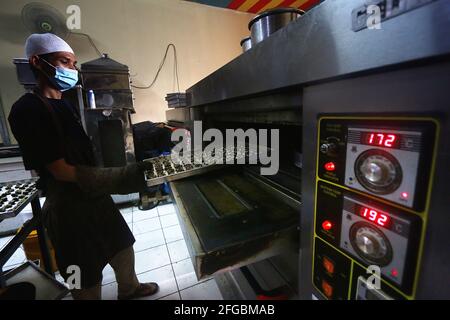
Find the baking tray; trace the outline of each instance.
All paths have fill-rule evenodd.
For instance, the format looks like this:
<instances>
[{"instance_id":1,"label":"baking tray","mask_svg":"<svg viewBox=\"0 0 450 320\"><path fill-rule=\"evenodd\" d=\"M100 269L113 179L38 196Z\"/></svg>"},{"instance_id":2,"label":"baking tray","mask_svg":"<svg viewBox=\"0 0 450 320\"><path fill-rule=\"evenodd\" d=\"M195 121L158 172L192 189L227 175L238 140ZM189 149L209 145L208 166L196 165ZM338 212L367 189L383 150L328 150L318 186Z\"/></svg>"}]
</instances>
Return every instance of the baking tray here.
<instances>
[{"instance_id":1,"label":"baking tray","mask_svg":"<svg viewBox=\"0 0 450 320\"><path fill-rule=\"evenodd\" d=\"M16 283L25 282L33 284L36 289L36 300L59 300L65 297L69 293L69 289L64 285L40 269L37 265L30 261L28 261L20 266L10 271L4 275L5 279L6 285L11 285Z\"/></svg>"},{"instance_id":2,"label":"baking tray","mask_svg":"<svg viewBox=\"0 0 450 320\"><path fill-rule=\"evenodd\" d=\"M17 216L30 201L38 194L38 190L35 184L37 179L27 179L25 180L21 180L10 182L0 183L0 221Z\"/></svg>"},{"instance_id":3,"label":"baking tray","mask_svg":"<svg viewBox=\"0 0 450 320\"><path fill-rule=\"evenodd\" d=\"M258 148L250 148L247 146L233 146L224 148L214 155L224 160L219 163L215 162L214 158L200 151L194 151L191 156L186 159L182 157L178 158L170 155L157 157L145 160L153 164L153 169L145 172L145 179L148 187L153 186L202 174L221 168L226 163L232 160L235 162L243 158L253 158L257 156L256 149L260 153L268 147L259 146Z\"/></svg>"}]
</instances>

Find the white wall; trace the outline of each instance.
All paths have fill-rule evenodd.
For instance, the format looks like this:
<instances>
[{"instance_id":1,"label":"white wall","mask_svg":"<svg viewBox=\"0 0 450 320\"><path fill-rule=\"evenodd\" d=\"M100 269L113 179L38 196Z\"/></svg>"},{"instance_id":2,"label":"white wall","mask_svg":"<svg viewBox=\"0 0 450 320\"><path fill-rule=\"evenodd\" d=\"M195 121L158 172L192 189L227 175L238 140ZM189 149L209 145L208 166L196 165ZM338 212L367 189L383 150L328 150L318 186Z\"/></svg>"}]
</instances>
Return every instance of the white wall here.
<instances>
[{"instance_id":1,"label":"white wall","mask_svg":"<svg viewBox=\"0 0 450 320\"><path fill-rule=\"evenodd\" d=\"M49 0L41 2L51 5L67 17L66 9L69 5L76 4L81 8L81 32L88 33L94 40L100 51L108 53L111 58L129 66L135 85L147 85L153 80L158 66L164 54L167 44L173 43L177 46L180 82L180 90L183 91L217 69L233 59L241 53L240 40L249 34L247 27L252 15L229 10L205 6L185 1L173 0ZM17 81L12 58L24 56L23 46L26 38L30 34L21 21L20 13L25 4L33 1L15 0L1 0L0 12L0 95L7 117L11 105L17 100L24 91ZM134 89L136 113L133 117L133 123L148 120L156 122L165 120L166 103L164 99L166 94L173 91L173 56L170 51L167 62L155 86L147 91ZM94 59L98 57L86 38L74 35L66 39L75 51L80 64Z\"/></svg>"}]
</instances>

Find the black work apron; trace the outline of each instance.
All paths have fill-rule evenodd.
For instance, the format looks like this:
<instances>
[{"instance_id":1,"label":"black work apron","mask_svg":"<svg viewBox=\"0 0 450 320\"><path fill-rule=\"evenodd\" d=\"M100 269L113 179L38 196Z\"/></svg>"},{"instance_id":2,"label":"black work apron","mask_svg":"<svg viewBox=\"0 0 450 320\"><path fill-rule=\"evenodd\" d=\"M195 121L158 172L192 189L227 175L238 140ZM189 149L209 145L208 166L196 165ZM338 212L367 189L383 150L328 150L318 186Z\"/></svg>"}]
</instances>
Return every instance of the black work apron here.
<instances>
[{"instance_id":1,"label":"black work apron","mask_svg":"<svg viewBox=\"0 0 450 320\"><path fill-rule=\"evenodd\" d=\"M133 245L135 241L134 237L123 217L110 196L106 194L95 198L84 192L74 183L57 181L51 177L45 180L46 201L43 206L44 223L55 250L56 263L65 281L72 274L67 272L69 266L79 266L81 273L81 288L90 288L101 282L102 276L102 271L108 262L120 251ZM64 132L62 137L66 162L72 165L86 165L86 155L92 151L89 138L85 134L80 123L79 128L86 139L80 139L79 135ZM78 120L74 114L74 122Z\"/></svg>"},{"instance_id":2,"label":"black work apron","mask_svg":"<svg viewBox=\"0 0 450 320\"><path fill-rule=\"evenodd\" d=\"M89 288L99 283L102 278L102 270L111 259L120 251L133 245L135 240L124 219L114 203L110 195L106 195L93 199L81 191L75 184L60 182L52 179L47 182L47 197L43 207L46 228L55 250L57 265L64 279L68 278L67 268L74 265L79 266L81 273L81 282L82 288Z\"/></svg>"}]
</instances>

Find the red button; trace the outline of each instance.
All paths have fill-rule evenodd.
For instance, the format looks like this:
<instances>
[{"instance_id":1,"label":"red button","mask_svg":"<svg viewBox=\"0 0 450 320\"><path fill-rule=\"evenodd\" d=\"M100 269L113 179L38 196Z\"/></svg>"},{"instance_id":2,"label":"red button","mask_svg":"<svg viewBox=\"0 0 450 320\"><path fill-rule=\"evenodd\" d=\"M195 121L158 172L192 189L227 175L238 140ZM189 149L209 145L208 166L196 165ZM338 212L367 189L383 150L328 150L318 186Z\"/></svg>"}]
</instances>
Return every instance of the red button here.
<instances>
[{"instance_id":1,"label":"red button","mask_svg":"<svg viewBox=\"0 0 450 320\"><path fill-rule=\"evenodd\" d=\"M333 288L327 281L323 280L322 281L322 287L323 293L324 293L326 297L331 298L333 294Z\"/></svg>"},{"instance_id":2,"label":"red button","mask_svg":"<svg viewBox=\"0 0 450 320\"><path fill-rule=\"evenodd\" d=\"M333 262L326 257L324 257L323 260L323 266L328 273L333 274L335 270L334 271L335 266Z\"/></svg>"},{"instance_id":3,"label":"red button","mask_svg":"<svg viewBox=\"0 0 450 320\"><path fill-rule=\"evenodd\" d=\"M335 163L331 162L329 162L324 165L325 170L330 171L335 171L336 168Z\"/></svg>"},{"instance_id":4,"label":"red button","mask_svg":"<svg viewBox=\"0 0 450 320\"><path fill-rule=\"evenodd\" d=\"M322 224L322 228L326 231L330 231L328 230L332 229L333 225L332 224L329 220L325 220Z\"/></svg>"}]
</instances>

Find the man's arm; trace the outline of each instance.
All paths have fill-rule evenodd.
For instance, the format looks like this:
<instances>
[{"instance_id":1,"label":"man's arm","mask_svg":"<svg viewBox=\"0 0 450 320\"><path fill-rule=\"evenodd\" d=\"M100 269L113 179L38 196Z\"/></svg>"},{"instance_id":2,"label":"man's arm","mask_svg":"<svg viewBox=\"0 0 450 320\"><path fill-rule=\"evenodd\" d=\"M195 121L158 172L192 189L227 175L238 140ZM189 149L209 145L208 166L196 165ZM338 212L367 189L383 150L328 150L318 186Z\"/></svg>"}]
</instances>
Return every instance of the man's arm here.
<instances>
[{"instance_id":1,"label":"man's arm","mask_svg":"<svg viewBox=\"0 0 450 320\"><path fill-rule=\"evenodd\" d=\"M56 180L68 182L75 182L77 181L76 174L76 170L74 166L68 164L65 160L66 159L61 158L47 165L46 167Z\"/></svg>"},{"instance_id":2,"label":"man's arm","mask_svg":"<svg viewBox=\"0 0 450 320\"><path fill-rule=\"evenodd\" d=\"M93 196L104 194L126 194L143 191L147 188L144 177L144 171L152 168L152 163L147 161L130 164L123 167L107 168L102 168L83 166L73 166L68 164L65 159L61 158L45 166L57 181L74 182L85 192Z\"/></svg>"}]
</instances>

